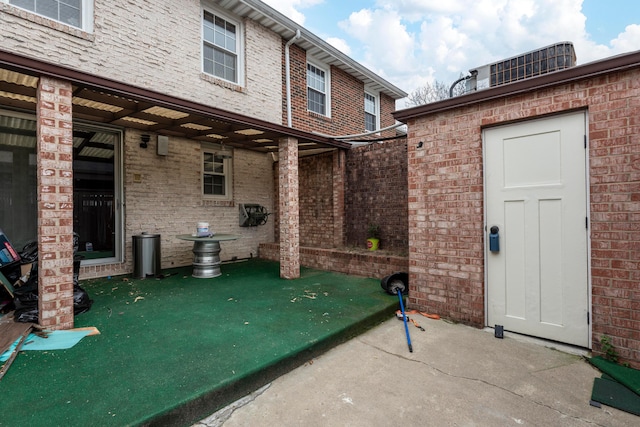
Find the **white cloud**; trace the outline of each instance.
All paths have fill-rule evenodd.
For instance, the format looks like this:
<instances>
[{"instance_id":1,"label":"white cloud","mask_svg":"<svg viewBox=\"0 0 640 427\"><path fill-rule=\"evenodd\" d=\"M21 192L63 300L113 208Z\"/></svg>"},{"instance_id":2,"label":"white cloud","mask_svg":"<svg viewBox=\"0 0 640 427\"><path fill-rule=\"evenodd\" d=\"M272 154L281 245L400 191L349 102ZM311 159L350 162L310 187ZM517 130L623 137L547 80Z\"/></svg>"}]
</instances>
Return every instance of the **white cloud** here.
<instances>
[{"instance_id":1,"label":"white cloud","mask_svg":"<svg viewBox=\"0 0 640 427\"><path fill-rule=\"evenodd\" d=\"M468 6L468 2L445 0L377 0L376 7L384 9L394 9L402 11L404 17L410 21L422 19L424 15L436 13L439 14L452 14L461 12Z\"/></svg>"},{"instance_id":2,"label":"white cloud","mask_svg":"<svg viewBox=\"0 0 640 427\"><path fill-rule=\"evenodd\" d=\"M461 73L465 73L472 68L560 41L568 40L583 39L584 17L580 11L580 1L572 0L514 0L493 1L486 0L469 3L467 8L461 9L454 15L432 13L422 21L420 37L421 41L420 54L438 70L438 80L453 81Z\"/></svg>"},{"instance_id":3,"label":"white cloud","mask_svg":"<svg viewBox=\"0 0 640 427\"><path fill-rule=\"evenodd\" d=\"M578 56L578 62L581 64L594 61L618 54L639 50L640 48L640 25L636 24L632 24L627 26L623 32L619 34L616 38L610 41L608 45L598 44L586 38L580 43L576 45L576 52Z\"/></svg>"},{"instance_id":4,"label":"white cloud","mask_svg":"<svg viewBox=\"0 0 640 427\"><path fill-rule=\"evenodd\" d=\"M479 0L472 2L460 0L378 0L375 7L352 14L348 22L342 23L342 28L366 46L365 63L375 71L384 70L385 77L409 92L418 86L410 86L413 82L438 80L447 83L452 82L470 69L561 41L570 41L574 43L580 64L597 57L608 56L606 52L630 50L630 46L639 46L640 27L631 26L613 42L611 48L599 45L590 40L585 28L586 18L582 12L582 0Z\"/></svg>"},{"instance_id":5,"label":"white cloud","mask_svg":"<svg viewBox=\"0 0 640 427\"><path fill-rule=\"evenodd\" d=\"M619 53L633 51L640 49L640 25L636 24L633 24L626 27L624 33L619 34L617 38L611 41L612 49L614 53Z\"/></svg>"},{"instance_id":6,"label":"white cloud","mask_svg":"<svg viewBox=\"0 0 640 427\"><path fill-rule=\"evenodd\" d=\"M569 41L574 44L578 65L640 48L640 25L630 25L607 45L594 42L586 29L586 17L582 11L583 0L443 0L371 0L370 7L351 12L347 19L337 24L344 34L321 34L329 43L407 92L434 80L450 83L470 69L558 42ZM296 21L304 23L304 8L323 3L323 0L264 0ZM342 8L350 8L350 3L343 0Z\"/></svg>"},{"instance_id":7,"label":"white cloud","mask_svg":"<svg viewBox=\"0 0 640 427\"><path fill-rule=\"evenodd\" d=\"M299 10L323 3L324 0L262 0L262 1L299 24L304 26L305 20L305 15Z\"/></svg>"},{"instance_id":8,"label":"white cloud","mask_svg":"<svg viewBox=\"0 0 640 427\"><path fill-rule=\"evenodd\" d=\"M345 54L349 56L351 55L351 49L347 42L343 39L334 37L328 37L325 41Z\"/></svg>"},{"instance_id":9,"label":"white cloud","mask_svg":"<svg viewBox=\"0 0 640 427\"><path fill-rule=\"evenodd\" d=\"M339 23L339 27L351 37L363 44L363 58L358 58L363 64L382 76L397 75L406 75L409 69L417 70L418 66L414 53L416 43L414 35L408 31L396 11L383 9L363 9L351 14L348 19Z\"/></svg>"}]
</instances>

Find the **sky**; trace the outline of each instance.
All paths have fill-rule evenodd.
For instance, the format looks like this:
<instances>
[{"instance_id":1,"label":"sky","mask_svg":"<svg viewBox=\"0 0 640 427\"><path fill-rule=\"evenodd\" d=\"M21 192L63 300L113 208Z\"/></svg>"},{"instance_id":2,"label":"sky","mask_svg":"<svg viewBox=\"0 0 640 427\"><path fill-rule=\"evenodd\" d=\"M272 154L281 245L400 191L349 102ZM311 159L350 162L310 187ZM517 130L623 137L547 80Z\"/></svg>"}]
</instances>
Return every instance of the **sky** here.
<instances>
[{"instance_id":1,"label":"sky","mask_svg":"<svg viewBox=\"0 0 640 427\"><path fill-rule=\"evenodd\" d=\"M312 32L407 93L428 83L443 82L448 86L471 69L562 41L573 42L578 65L631 51L640 50L640 0L376 0L262 0L272 7Z\"/></svg>"}]
</instances>

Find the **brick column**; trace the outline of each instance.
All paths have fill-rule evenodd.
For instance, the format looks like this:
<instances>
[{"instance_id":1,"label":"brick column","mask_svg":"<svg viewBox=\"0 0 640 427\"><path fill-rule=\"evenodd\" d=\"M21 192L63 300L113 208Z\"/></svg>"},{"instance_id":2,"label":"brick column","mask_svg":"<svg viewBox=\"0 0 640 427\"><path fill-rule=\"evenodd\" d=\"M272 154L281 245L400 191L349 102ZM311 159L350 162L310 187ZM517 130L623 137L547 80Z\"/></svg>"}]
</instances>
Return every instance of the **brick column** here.
<instances>
[{"instance_id":1,"label":"brick column","mask_svg":"<svg viewBox=\"0 0 640 427\"><path fill-rule=\"evenodd\" d=\"M72 121L72 88L71 83L43 77L39 79L37 110L37 186L38 208L38 260L39 324L50 329L70 329L74 326L73 309L73 176L72 172L73 148Z\"/></svg>"},{"instance_id":2,"label":"brick column","mask_svg":"<svg viewBox=\"0 0 640 427\"><path fill-rule=\"evenodd\" d=\"M334 223L333 232L334 236L333 241L334 247L340 247L344 246L345 240L345 200L346 170L346 152L343 150L336 150L333 154L333 219Z\"/></svg>"},{"instance_id":3,"label":"brick column","mask_svg":"<svg viewBox=\"0 0 640 427\"><path fill-rule=\"evenodd\" d=\"M300 261L299 244L300 236L298 191L299 187L298 168L298 142L296 138L288 137L279 140L279 195L280 251L280 277L287 279L292 279L300 277Z\"/></svg>"}]
</instances>

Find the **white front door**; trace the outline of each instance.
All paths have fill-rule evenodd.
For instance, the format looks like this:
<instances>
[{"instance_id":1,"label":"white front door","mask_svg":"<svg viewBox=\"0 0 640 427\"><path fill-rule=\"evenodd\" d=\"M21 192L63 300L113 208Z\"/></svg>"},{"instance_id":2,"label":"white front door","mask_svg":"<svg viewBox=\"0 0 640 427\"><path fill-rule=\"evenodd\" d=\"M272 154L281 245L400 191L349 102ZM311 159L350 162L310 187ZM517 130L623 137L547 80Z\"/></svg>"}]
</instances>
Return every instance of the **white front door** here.
<instances>
[{"instance_id":1,"label":"white front door","mask_svg":"<svg viewBox=\"0 0 640 427\"><path fill-rule=\"evenodd\" d=\"M487 294L487 318L489 326L501 325L507 330L585 347L589 347L589 327L586 166L585 129L585 114L581 112L484 130L483 134L485 155ZM493 226L498 227L499 251L490 251L490 231Z\"/></svg>"}]
</instances>

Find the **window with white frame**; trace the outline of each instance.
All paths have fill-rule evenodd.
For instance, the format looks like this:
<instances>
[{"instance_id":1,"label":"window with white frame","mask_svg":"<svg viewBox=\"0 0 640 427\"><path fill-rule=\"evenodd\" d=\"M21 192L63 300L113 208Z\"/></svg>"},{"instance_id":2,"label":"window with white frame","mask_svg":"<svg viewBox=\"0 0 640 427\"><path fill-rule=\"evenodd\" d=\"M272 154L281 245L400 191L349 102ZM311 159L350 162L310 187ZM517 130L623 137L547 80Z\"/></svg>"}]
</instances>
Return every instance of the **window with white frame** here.
<instances>
[{"instance_id":1,"label":"window with white frame","mask_svg":"<svg viewBox=\"0 0 640 427\"><path fill-rule=\"evenodd\" d=\"M379 117L378 113L379 109L379 104L376 96L366 92L364 94L365 129L367 131L376 131L379 127Z\"/></svg>"},{"instance_id":2,"label":"window with white frame","mask_svg":"<svg viewBox=\"0 0 640 427\"><path fill-rule=\"evenodd\" d=\"M203 30L202 34L203 40L203 72L224 80L239 84L241 77L241 64L242 60L241 51L241 29L240 24L227 17L208 10L203 10Z\"/></svg>"},{"instance_id":3,"label":"window with white frame","mask_svg":"<svg viewBox=\"0 0 640 427\"><path fill-rule=\"evenodd\" d=\"M12 5L76 28L86 31L92 31L93 21L93 0L3 0Z\"/></svg>"},{"instance_id":4,"label":"window with white frame","mask_svg":"<svg viewBox=\"0 0 640 427\"><path fill-rule=\"evenodd\" d=\"M329 82L328 73L323 69L311 63L307 63L307 92L308 110L318 114L328 116L329 107L328 92Z\"/></svg>"},{"instance_id":5,"label":"window with white frame","mask_svg":"<svg viewBox=\"0 0 640 427\"><path fill-rule=\"evenodd\" d=\"M232 153L228 150L220 150L203 146L203 166L202 171L203 195L230 201L232 194L231 195L232 182Z\"/></svg>"}]
</instances>

